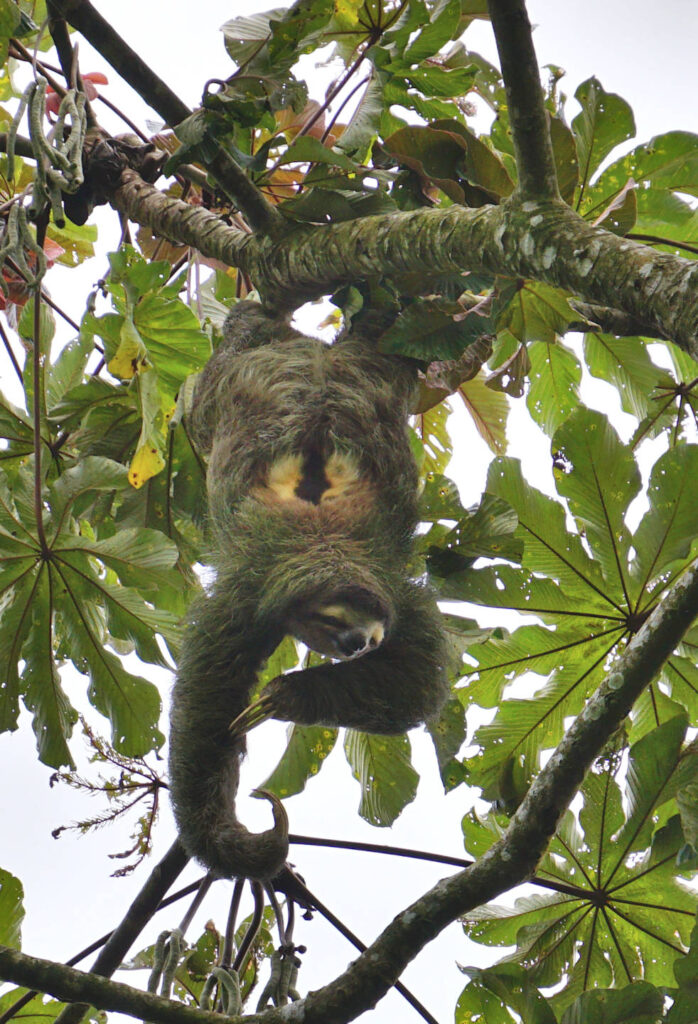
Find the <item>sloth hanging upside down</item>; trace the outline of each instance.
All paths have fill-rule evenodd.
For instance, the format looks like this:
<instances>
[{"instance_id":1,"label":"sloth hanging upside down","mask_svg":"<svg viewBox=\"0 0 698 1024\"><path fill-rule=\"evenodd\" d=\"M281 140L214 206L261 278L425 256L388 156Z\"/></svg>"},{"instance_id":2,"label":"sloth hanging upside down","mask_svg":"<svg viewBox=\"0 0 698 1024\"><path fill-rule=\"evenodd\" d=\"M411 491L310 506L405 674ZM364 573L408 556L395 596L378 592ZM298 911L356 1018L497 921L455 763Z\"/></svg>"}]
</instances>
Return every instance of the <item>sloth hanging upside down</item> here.
<instances>
[{"instance_id":1,"label":"sloth hanging upside down","mask_svg":"<svg viewBox=\"0 0 698 1024\"><path fill-rule=\"evenodd\" d=\"M425 587L409 578L408 567L417 519L417 475L405 426L416 388L416 372L407 360L380 354L370 340L350 333L331 346L296 332L287 323L267 316L260 305L247 301L237 303L226 319L224 340L203 371L195 392L191 420L196 443L210 453L207 483L215 582L192 608L172 697L170 748L171 797L183 846L217 876L271 879L284 865L288 847L285 811L274 801L275 829L254 835L236 819L235 801L246 730L268 717L309 725L345 726L375 733L400 733L436 715L446 696L442 630L436 601ZM279 676L266 686L258 702L248 705L258 671L286 634L334 661Z\"/></svg>"}]
</instances>

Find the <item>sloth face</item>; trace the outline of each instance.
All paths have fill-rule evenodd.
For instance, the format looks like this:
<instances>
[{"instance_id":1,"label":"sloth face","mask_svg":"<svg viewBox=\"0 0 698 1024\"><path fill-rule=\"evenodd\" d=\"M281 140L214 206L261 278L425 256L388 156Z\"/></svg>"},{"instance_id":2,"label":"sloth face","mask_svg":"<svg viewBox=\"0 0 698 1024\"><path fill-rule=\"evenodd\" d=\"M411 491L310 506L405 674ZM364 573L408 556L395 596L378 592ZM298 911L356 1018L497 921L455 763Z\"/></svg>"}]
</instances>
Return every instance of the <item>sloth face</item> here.
<instances>
[{"instance_id":1,"label":"sloth face","mask_svg":"<svg viewBox=\"0 0 698 1024\"><path fill-rule=\"evenodd\" d=\"M325 604L319 603L308 606L290 625L290 630L296 638L318 653L340 660L349 660L365 654L378 647L383 640L389 624L386 611L378 606L374 600L363 603L353 600L344 600L340 597Z\"/></svg>"}]
</instances>

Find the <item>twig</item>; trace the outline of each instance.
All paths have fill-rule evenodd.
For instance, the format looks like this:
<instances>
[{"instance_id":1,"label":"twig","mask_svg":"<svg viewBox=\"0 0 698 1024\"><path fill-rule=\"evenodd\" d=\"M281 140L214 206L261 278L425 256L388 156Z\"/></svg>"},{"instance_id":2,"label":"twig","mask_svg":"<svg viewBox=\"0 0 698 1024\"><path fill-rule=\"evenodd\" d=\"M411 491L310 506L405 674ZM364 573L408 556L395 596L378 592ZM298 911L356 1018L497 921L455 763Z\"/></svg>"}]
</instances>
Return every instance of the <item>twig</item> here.
<instances>
[{"instance_id":1,"label":"twig","mask_svg":"<svg viewBox=\"0 0 698 1024\"><path fill-rule=\"evenodd\" d=\"M330 839L289 834L289 844L351 850L396 856L457 867L464 869L470 867L474 860L407 848L357 841ZM535 874L530 880L531 884L575 897L589 899L589 890L582 887L540 878Z\"/></svg>"},{"instance_id":2,"label":"twig","mask_svg":"<svg viewBox=\"0 0 698 1024\"><path fill-rule=\"evenodd\" d=\"M23 377L22 372L9 340L1 322L0 324L0 338L2 338L3 343L20 383L23 384Z\"/></svg>"},{"instance_id":3,"label":"twig","mask_svg":"<svg viewBox=\"0 0 698 1024\"><path fill-rule=\"evenodd\" d=\"M252 919L242 940L233 963L233 969L239 973L243 973L243 967L248 952L258 932L262 922L264 906L264 892L261 882L251 880L250 885L254 900L254 907Z\"/></svg>"},{"instance_id":4,"label":"twig","mask_svg":"<svg viewBox=\"0 0 698 1024\"><path fill-rule=\"evenodd\" d=\"M368 947L327 907L318 899L296 875L294 880L301 890L308 903L314 907L319 913L357 949L364 953ZM414 995L399 981L395 981L393 986L418 1013L430 1024L439 1024L436 1020Z\"/></svg>"}]
</instances>

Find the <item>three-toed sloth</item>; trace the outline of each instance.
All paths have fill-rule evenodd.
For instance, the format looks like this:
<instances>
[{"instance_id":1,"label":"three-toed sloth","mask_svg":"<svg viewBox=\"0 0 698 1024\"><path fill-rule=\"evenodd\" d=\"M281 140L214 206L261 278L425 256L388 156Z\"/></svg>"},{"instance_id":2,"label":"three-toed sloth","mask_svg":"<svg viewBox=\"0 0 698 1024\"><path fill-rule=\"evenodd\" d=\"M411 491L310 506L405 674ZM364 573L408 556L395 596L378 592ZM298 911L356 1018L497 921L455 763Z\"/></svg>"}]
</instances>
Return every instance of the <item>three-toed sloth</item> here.
<instances>
[{"instance_id":1,"label":"three-toed sloth","mask_svg":"<svg viewBox=\"0 0 698 1024\"><path fill-rule=\"evenodd\" d=\"M400 733L436 715L445 699L444 644L438 608L428 588L410 578L408 569L417 519L417 474L407 434L407 419L415 396L416 370L410 361L379 353L373 341L351 332L331 345L296 332L284 321L267 316L258 303L239 301L227 317L223 342L204 369L195 391L190 422L197 445L210 453L207 483L215 581L192 608L172 697L170 748L171 795L182 844L216 876L269 879L283 867L288 846L283 812L275 808L276 829L250 834L236 817L234 804L245 743L244 733L228 727L247 707L260 668L286 634L333 660L277 677L263 691L261 701L240 719L245 727L266 716L308 725L344 726L376 733Z\"/></svg>"}]
</instances>

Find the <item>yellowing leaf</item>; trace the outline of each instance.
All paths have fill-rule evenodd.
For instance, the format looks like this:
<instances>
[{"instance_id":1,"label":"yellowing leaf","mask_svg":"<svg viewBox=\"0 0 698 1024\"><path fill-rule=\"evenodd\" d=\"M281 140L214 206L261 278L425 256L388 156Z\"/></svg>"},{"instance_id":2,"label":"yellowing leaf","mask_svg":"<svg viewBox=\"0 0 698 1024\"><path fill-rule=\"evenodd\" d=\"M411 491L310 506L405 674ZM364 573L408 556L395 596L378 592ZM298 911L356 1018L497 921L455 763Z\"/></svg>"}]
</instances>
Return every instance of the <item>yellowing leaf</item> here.
<instances>
[{"instance_id":1,"label":"yellowing leaf","mask_svg":"<svg viewBox=\"0 0 698 1024\"><path fill-rule=\"evenodd\" d=\"M128 474L128 479L131 485L137 489L162 470L165 466L165 462L159 449L152 439L147 438L137 449L131 462Z\"/></svg>"},{"instance_id":2,"label":"yellowing leaf","mask_svg":"<svg viewBox=\"0 0 698 1024\"><path fill-rule=\"evenodd\" d=\"M354 26L358 25L358 13L363 5L363 0L335 0L335 15L341 22L343 28Z\"/></svg>"},{"instance_id":3,"label":"yellowing leaf","mask_svg":"<svg viewBox=\"0 0 698 1024\"><path fill-rule=\"evenodd\" d=\"M120 331L120 342L115 355L108 363L108 371L121 380L131 380L147 360L147 351L135 326L130 319L125 318Z\"/></svg>"}]
</instances>

